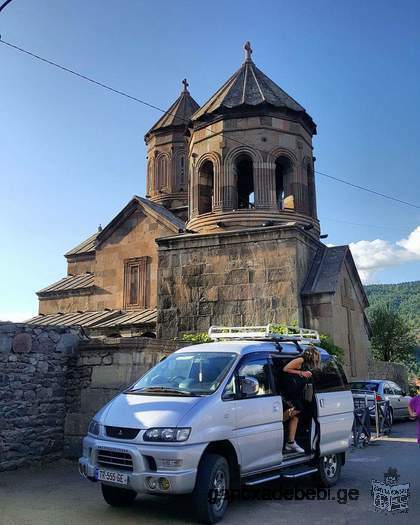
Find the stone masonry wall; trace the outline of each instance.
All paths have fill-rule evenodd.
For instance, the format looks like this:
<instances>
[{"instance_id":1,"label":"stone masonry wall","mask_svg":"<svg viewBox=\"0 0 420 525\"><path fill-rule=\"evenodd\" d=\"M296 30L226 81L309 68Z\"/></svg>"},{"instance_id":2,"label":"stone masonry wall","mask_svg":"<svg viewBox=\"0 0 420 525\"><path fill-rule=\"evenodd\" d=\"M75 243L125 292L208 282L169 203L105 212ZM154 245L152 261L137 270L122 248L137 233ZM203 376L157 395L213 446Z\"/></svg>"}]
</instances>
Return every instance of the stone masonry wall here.
<instances>
[{"instance_id":1,"label":"stone masonry wall","mask_svg":"<svg viewBox=\"0 0 420 525\"><path fill-rule=\"evenodd\" d=\"M136 338L120 338L100 340L91 340L80 345L77 361L70 373L67 397L67 414L65 420L65 437L64 452L66 457L79 457L81 452L81 442L86 433L90 421L97 411L122 390L131 384L166 355L180 347L187 345L173 342L138 337Z\"/></svg>"},{"instance_id":2,"label":"stone masonry wall","mask_svg":"<svg viewBox=\"0 0 420 525\"><path fill-rule=\"evenodd\" d=\"M263 227L251 230L174 237L158 239L159 264L158 269L158 337L173 338L184 332L207 331L211 325L239 326L278 323L302 322L302 310L300 292L307 275L308 269L319 244L298 227Z\"/></svg>"},{"instance_id":3,"label":"stone masonry wall","mask_svg":"<svg viewBox=\"0 0 420 525\"><path fill-rule=\"evenodd\" d=\"M39 461L49 461L62 457L64 440L64 423L66 412L66 394L69 375L75 359L74 352L82 337L78 329L35 327L23 324L0 323L0 471L15 468Z\"/></svg>"},{"instance_id":4,"label":"stone masonry wall","mask_svg":"<svg viewBox=\"0 0 420 525\"><path fill-rule=\"evenodd\" d=\"M408 391L408 374L407 369L404 365L396 363L376 360L373 359L369 365L369 378L374 379L387 379L396 383L404 390Z\"/></svg>"}]
</instances>

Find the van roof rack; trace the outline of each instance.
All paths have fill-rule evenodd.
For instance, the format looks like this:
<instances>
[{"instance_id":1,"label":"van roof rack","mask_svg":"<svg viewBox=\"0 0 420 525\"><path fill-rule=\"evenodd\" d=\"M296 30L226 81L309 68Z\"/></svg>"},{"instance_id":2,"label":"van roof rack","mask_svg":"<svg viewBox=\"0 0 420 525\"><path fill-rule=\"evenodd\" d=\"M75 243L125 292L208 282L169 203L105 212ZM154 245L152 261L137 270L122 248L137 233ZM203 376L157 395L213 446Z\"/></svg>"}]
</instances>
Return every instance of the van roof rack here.
<instances>
[{"instance_id":1,"label":"van roof rack","mask_svg":"<svg viewBox=\"0 0 420 525\"><path fill-rule=\"evenodd\" d=\"M264 326L249 326L237 327L215 326L211 326L208 332L209 338L215 341L220 340L263 340L267 341L269 340L278 342L285 341L305 343L320 343L320 338L319 333L315 330L291 326L285 326L281 325L281 333L278 332L279 325L268 324Z\"/></svg>"}]
</instances>

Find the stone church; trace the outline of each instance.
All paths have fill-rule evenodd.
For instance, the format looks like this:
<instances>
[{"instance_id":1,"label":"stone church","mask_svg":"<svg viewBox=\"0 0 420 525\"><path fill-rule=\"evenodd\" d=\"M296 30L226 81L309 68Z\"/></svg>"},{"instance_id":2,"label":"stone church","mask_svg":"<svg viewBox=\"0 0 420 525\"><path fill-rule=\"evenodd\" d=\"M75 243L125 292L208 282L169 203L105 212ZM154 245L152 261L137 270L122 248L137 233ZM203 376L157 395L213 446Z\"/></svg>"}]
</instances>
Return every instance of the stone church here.
<instances>
[{"instance_id":1,"label":"stone church","mask_svg":"<svg viewBox=\"0 0 420 525\"><path fill-rule=\"evenodd\" d=\"M67 276L39 291L39 315L29 323L44 325L78 325L94 336L145 336L172 339L186 332L204 332L212 325L240 326L273 323L294 323L329 334L337 345L345 349L347 374L352 378L367 376L369 353L369 326L364 312L368 302L348 246L327 247L320 241L320 225L317 215L315 176L312 140L317 131L313 120L303 107L261 71L253 62L251 45L246 43L244 64L201 106L192 98L185 79L181 94L145 136L147 151L147 193L145 197L134 196L110 223L67 253Z\"/></svg>"}]
</instances>

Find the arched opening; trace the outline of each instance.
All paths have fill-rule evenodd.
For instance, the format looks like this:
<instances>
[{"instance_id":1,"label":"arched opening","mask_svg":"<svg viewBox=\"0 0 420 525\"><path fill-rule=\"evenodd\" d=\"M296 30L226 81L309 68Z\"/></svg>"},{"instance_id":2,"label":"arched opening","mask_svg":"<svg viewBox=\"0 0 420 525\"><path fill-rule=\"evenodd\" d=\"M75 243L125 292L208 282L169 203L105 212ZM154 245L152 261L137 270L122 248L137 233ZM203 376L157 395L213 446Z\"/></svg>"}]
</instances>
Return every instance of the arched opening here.
<instances>
[{"instance_id":1,"label":"arched opening","mask_svg":"<svg viewBox=\"0 0 420 525\"><path fill-rule=\"evenodd\" d=\"M311 166L309 164L307 167L307 176L308 198L308 212L311 217L316 218L316 201L315 186L315 182L314 173Z\"/></svg>"},{"instance_id":2,"label":"arched opening","mask_svg":"<svg viewBox=\"0 0 420 525\"><path fill-rule=\"evenodd\" d=\"M284 209L285 189L286 189L287 179L288 174L292 171L292 162L287 156L281 156L276 159L275 166L275 192L276 202L278 209Z\"/></svg>"},{"instance_id":3,"label":"arched opening","mask_svg":"<svg viewBox=\"0 0 420 525\"><path fill-rule=\"evenodd\" d=\"M148 195L152 194L154 189L154 185L153 168L153 164L151 160L149 160L147 164L147 189Z\"/></svg>"},{"instance_id":4,"label":"arched opening","mask_svg":"<svg viewBox=\"0 0 420 525\"><path fill-rule=\"evenodd\" d=\"M213 192L214 184L214 168L213 164L210 160L206 160L202 165L199 170L199 182L198 195L199 199L198 208L200 214L208 213L212 211Z\"/></svg>"},{"instance_id":5,"label":"arched opening","mask_svg":"<svg viewBox=\"0 0 420 525\"><path fill-rule=\"evenodd\" d=\"M185 164L185 160L184 153L178 151L174 157L173 165L175 177L175 187L177 191L185 191L186 187L186 179Z\"/></svg>"},{"instance_id":6,"label":"arched opening","mask_svg":"<svg viewBox=\"0 0 420 525\"><path fill-rule=\"evenodd\" d=\"M160 190L168 186L168 157L165 155L160 155L156 162L156 190Z\"/></svg>"},{"instance_id":7,"label":"arched opening","mask_svg":"<svg viewBox=\"0 0 420 525\"><path fill-rule=\"evenodd\" d=\"M236 178L238 198L238 209L245 209L254 208L254 188L253 165L252 159L247 154L242 154L237 159L235 163Z\"/></svg>"},{"instance_id":8,"label":"arched opening","mask_svg":"<svg viewBox=\"0 0 420 525\"><path fill-rule=\"evenodd\" d=\"M185 186L185 162L184 155L179 156L179 189L184 192Z\"/></svg>"}]
</instances>

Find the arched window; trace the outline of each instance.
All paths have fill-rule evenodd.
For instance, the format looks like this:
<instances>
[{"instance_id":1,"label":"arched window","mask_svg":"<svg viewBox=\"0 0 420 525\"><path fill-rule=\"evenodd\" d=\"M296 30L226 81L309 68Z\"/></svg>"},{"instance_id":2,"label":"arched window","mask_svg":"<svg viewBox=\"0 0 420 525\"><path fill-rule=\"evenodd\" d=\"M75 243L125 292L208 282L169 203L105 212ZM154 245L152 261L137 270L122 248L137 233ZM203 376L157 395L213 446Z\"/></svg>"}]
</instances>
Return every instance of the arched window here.
<instances>
[{"instance_id":1,"label":"arched window","mask_svg":"<svg viewBox=\"0 0 420 525\"><path fill-rule=\"evenodd\" d=\"M179 154L176 158L176 168L177 185L177 189L181 191L185 191L186 187L185 165L185 158L183 154Z\"/></svg>"},{"instance_id":2,"label":"arched window","mask_svg":"<svg viewBox=\"0 0 420 525\"><path fill-rule=\"evenodd\" d=\"M281 156L276 159L275 166L275 181L276 201L278 209L283 209L284 206L285 190L287 182L287 175L291 172L292 168L292 164L289 158L285 156Z\"/></svg>"},{"instance_id":3,"label":"arched window","mask_svg":"<svg viewBox=\"0 0 420 525\"><path fill-rule=\"evenodd\" d=\"M156 178L157 184L155 190L159 190L164 188L168 186L168 157L165 155L161 155L157 158L156 165Z\"/></svg>"},{"instance_id":4,"label":"arched window","mask_svg":"<svg viewBox=\"0 0 420 525\"><path fill-rule=\"evenodd\" d=\"M307 167L307 176L308 198L308 212L311 217L316 217L316 204L315 183L314 174L311 166L309 164Z\"/></svg>"},{"instance_id":5,"label":"arched window","mask_svg":"<svg viewBox=\"0 0 420 525\"><path fill-rule=\"evenodd\" d=\"M238 209L254 208L254 188L253 165L252 159L247 154L241 154L236 160L235 164L236 180L238 196Z\"/></svg>"},{"instance_id":6,"label":"arched window","mask_svg":"<svg viewBox=\"0 0 420 525\"><path fill-rule=\"evenodd\" d=\"M153 165L152 160L149 160L147 164L147 191L149 195L153 193L154 187L154 183L153 185L154 180L153 173Z\"/></svg>"},{"instance_id":7,"label":"arched window","mask_svg":"<svg viewBox=\"0 0 420 525\"><path fill-rule=\"evenodd\" d=\"M214 168L213 164L210 160L206 160L202 165L199 170L199 186L198 191L199 201L198 206L199 210L199 214L208 213L212 211L213 192L214 182Z\"/></svg>"}]
</instances>

